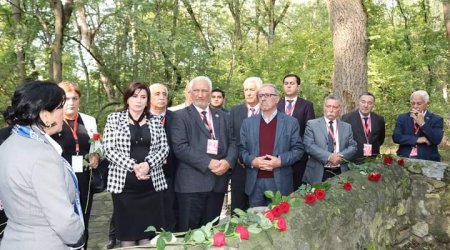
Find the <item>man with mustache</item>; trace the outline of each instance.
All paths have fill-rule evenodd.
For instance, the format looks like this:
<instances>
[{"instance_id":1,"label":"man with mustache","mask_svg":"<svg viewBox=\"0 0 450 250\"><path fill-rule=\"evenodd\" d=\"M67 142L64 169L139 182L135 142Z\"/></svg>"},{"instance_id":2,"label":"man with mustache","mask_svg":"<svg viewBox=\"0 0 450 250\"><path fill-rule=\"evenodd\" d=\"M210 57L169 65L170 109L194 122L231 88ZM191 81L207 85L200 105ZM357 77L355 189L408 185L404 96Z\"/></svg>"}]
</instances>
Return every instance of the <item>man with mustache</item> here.
<instances>
[{"instance_id":1,"label":"man with mustache","mask_svg":"<svg viewBox=\"0 0 450 250\"><path fill-rule=\"evenodd\" d=\"M351 159L357 150L357 144L353 137L352 129L350 124L337 120L341 111L342 102L340 98L336 96L330 95L325 98L323 109L324 116L307 122L304 137L305 150L310 156L307 163L303 181L310 184L319 183L349 169L345 161Z\"/></svg>"}]
</instances>

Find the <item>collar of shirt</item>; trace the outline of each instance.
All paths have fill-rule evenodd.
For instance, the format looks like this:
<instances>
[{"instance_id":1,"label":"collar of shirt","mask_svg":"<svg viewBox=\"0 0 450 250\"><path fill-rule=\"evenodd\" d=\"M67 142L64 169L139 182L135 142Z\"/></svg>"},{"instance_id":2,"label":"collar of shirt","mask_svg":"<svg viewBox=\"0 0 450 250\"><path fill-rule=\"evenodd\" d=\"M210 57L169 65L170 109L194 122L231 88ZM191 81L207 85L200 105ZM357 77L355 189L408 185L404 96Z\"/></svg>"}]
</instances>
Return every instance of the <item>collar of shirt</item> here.
<instances>
[{"instance_id":1,"label":"collar of shirt","mask_svg":"<svg viewBox=\"0 0 450 250\"><path fill-rule=\"evenodd\" d=\"M211 115L209 107L209 105L205 108L207 109L201 109L201 108L194 105L193 106L195 107L199 114L201 114L202 111L206 111L208 116Z\"/></svg>"},{"instance_id":2,"label":"collar of shirt","mask_svg":"<svg viewBox=\"0 0 450 250\"><path fill-rule=\"evenodd\" d=\"M332 124L334 131L336 131L337 125L337 119L335 119L334 121L333 119L333 124ZM326 124L327 127L329 127L329 122L330 120L325 117L324 117Z\"/></svg>"},{"instance_id":3,"label":"collar of shirt","mask_svg":"<svg viewBox=\"0 0 450 250\"><path fill-rule=\"evenodd\" d=\"M371 113L370 113L366 116L364 115L359 111L360 118L362 119L366 117L369 117L367 118L371 119Z\"/></svg>"},{"instance_id":4,"label":"collar of shirt","mask_svg":"<svg viewBox=\"0 0 450 250\"><path fill-rule=\"evenodd\" d=\"M292 101L292 106L295 106L296 102L297 102L298 98L296 95L294 98L291 98L285 97L285 106L286 108L288 104L288 100L292 100L293 102Z\"/></svg>"},{"instance_id":5,"label":"collar of shirt","mask_svg":"<svg viewBox=\"0 0 450 250\"><path fill-rule=\"evenodd\" d=\"M259 103L256 105L252 107L248 104L246 102L245 106L246 105L248 112L248 116L249 118L252 114L252 113L250 109L253 108L255 109L255 113L258 114L260 109L260 105Z\"/></svg>"},{"instance_id":6,"label":"collar of shirt","mask_svg":"<svg viewBox=\"0 0 450 250\"><path fill-rule=\"evenodd\" d=\"M59 155L61 155L63 151L62 147L50 136L48 134L44 134L44 136L48 141L53 148L57 151Z\"/></svg>"},{"instance_id":7,"label":"collar of shirt","mask_svg":"<svg viewBox=\"0 0 450 250\"><path fill-rule=\"evenodd\" d=\"M266 117L262 111L261 114L261 115L264 120L266 123L270 123L274 118L277 115L278 111L276 108L275 110L271 115L267 117L267 115Z\"/></svg>"},{"instance_id":8,"label":"collar of shirt","mask_svg":"<svg viewBox=\"0 0 450 250\"><path fill-rule=\"evenodd\" d=\"M150 112L150 113L155 116L160 116L164 117L166 115L167 109L165 109L162 113L158 114L157 113L152 111L151 109Z\"/></svg>"}]
</instances>

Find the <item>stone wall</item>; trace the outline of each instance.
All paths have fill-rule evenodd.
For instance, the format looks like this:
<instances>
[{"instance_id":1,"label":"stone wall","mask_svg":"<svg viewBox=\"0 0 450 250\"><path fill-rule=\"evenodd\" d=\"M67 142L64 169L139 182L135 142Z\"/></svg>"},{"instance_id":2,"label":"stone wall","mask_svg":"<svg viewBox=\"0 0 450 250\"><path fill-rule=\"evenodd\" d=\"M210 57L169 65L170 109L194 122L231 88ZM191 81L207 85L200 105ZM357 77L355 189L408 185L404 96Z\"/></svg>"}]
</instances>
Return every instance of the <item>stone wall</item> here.
<instances>
[{"instance_id":1,"label":"stone wall","mask_svg":"<svg viewBox=\"0 0 450 250\"><path fill-rule=\"evenodd\" d=\"M302 201L299 207L291 208L290 212L284 215L288 223L288 229L284 233L274 229L256 234L251 234L250 240L245 241L231 240L227 241L227 248L250 249L284 249L412 249L421 249L426 246L430 249L450 249L450 170L446 164L424 161L417 161L407 160L404 167L399 166L394 162L391 166L379 163L370 165L383 175L379 182L371 182L357 171L352 170L330 180L332 184L324 201L318 201L310 206ZM352 178L353 190L347 191L342 188L342 181L348 177ZM165 249L183 249L183 246L170 246ZM202 249L205 247L197 246L188 248Z\"/></svg>"}]
</instances>

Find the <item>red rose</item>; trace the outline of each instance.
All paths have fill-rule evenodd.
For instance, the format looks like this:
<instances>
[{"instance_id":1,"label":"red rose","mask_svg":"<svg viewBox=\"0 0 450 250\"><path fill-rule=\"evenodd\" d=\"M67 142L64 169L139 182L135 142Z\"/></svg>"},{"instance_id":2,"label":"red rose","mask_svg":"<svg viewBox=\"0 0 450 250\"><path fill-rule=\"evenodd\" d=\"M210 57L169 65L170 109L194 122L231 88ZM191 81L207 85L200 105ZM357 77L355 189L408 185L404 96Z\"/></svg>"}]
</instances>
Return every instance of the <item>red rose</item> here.
<instances>
[{"instance_id":1,"label":"red rose","mask_svg":"<svg viewBox=\"0 0 450 250\"><path fill-rule=\"evenodd\" d=\"M271 211L274 217L276 218L280 217L283 213L283 212L279 206L276 206L272 208Z\"/></svg>"},{"instance_id":2,"label":"red rose","mask_svg":"<svg viewBox=\"0 0 450 250\"><path fill-rule=\"evenodd\" d=\"M215 234L213 238L213 245L216 246L221 247L219 246L224 246L225 244L225 234L223 232L219 232Z\"/></svg>"},{"instance_id":3,"label":"red rose","mask_svg":"<svg viewBox=\"0 0 450 250\"><path fill-rule=\"evenodd\" d=\"M347 183L346 181L343 185L343 188L348 191L351 191L352 189L352 184L351 183L347 181Z\"/></svg>"},{"instance_id":4,"label":"red rose","mask_svg":"<svg viewBox=\"0 0 450 250\"><path fill-rule=\"evenodd\" d=\"M244 240L248 240L249 238L249 233L247 227L240 225L238 225L235 230L240 235L240 239Z\"/></svg>"},{"instance_id":5,"label":"red rose","mask_svg":"<svg viewBox=\"0 0 450 250\"><path fill-rule=\"evenodd\" d=\"M305 195L305 203L308 204L313 204L316 200L316 196L313 194L309 193Z\"/></svg>"},{"instance_id":6,"label":"red rose","mask_svg":"<svg viewBox=\"0 0 450 250\"><path fill-rule=\"evenodd\" d=\"M287 224L285 219L283 218L279 218L281 219L277 220L277 227L279 230L280 231L286 231L287 227Z\"/></svg>"},{"instance_id":7,"label":"red rose","mask_svg":"<svg viewBox=\"0 0 450 250\"><path fill-rule=\"evenodd\" d=\"M378 172L372 172L374 173L369 173L368 178L371 181L378 182L381 178L381 174Z\"/></svg>"},{"instance_id":8,"label":"red rose","mask_svg":"<svg viewBox=\"0 0 450 250\"><path fill-rule=\"evenodd\" d=\"M317 200L321 200L325 199L326 195L326 191L322 189L315 189L314 193L317 199Z\"/></svg>"},{"instance_id":9,"label":"red rose","mask_svg":"<svg viewBox=\"0 0 450 250\"><path fill-rule=\"evenodd\" d=\"M385 157L383 161L384 161L385 164L392 164L393 162L393 158L389 156L388 156L386 157Z\"/></svg>"},{"instance_id":10,"label":"red rose","mask_svg":"<svg viewBox=\"0 0 450 250\"><path fill-rule=\"evenodd\" d=\"M271 221L273 221L275 217L271 211L270 211L266 213L265 216L267 218Z\"/></svg>"},{"instance_id":11,"label":"red rose","mask_svg":"<svg viewBox=\"0 0 450 250\"><path fill-rule=\"evenodd\" d=\"M96 141L100 139L101 135L98 133L94 133L92 139Z\"/></svg>"},{"instance_id":12,"label":"red rose","mask_svg":"<svg viewBox=\"0 0 450 250\"><path fill-rule=\"evenodd\" d=\"M288 213L290 209L290 204L288 202L284 201L283 201L277 206L279 206L283 213Z\"/></svg>"},{"instance_id":13,"label":"red rose","mask_svg":"<svg viewBox=\"0 0 450 250\"><path fill-rule=\"evenodd\" d=\"M404 166L404 160L401 158L397 160L397 164L400 166Z\"/></svg>"}]
</instances>

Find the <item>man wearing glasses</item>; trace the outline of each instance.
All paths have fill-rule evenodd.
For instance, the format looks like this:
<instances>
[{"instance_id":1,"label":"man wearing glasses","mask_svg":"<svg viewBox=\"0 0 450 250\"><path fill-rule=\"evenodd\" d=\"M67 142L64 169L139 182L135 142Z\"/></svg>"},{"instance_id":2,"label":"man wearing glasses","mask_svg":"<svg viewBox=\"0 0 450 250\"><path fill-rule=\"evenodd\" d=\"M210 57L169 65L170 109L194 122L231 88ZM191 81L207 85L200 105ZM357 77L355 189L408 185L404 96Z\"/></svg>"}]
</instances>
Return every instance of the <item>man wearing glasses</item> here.
<instances>
[{"instance_id":1,"label":"man wearing glasses","mask_svg":"<svg viewBox=\"0 0 450 250\"><path fill-rule=\"evenodd\" d=\"M250 207L266 206L270 203L264 196L264 191L270 190L274 192L279 191L284 195L289 195L293 190L293 174L292 165L303 157L304 149L299 131L299 125L296 119L277 111L277 104L279 100L279 95L276 87L272 84L263 84L258 92L258 96L260 105L260 114L244 120L240 132L240 136L239 151L247 171L245 187L245 191L249 198L249 203Z\"/></svg>"}]
</instances>

